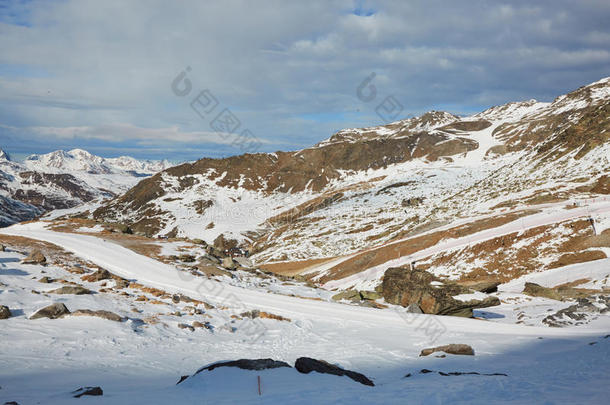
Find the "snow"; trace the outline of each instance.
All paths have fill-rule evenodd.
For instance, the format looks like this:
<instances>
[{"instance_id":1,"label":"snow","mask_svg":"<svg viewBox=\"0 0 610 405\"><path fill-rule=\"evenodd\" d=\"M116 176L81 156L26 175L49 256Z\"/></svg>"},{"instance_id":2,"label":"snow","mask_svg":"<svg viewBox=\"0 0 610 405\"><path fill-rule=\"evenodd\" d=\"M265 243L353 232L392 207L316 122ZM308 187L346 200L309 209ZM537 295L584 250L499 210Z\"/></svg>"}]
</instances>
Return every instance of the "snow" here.
<instances>
[{"instance_id":1,"label":"snow","mask_svg":"<svg viewBox=\"0 0 610 405\"><path fill-rule=\"evenodd\" d=\"M377 284L382 275L388 268L403 266L417 260L423 259L434 254L459 248L501 236L537 227L556 223L575 218L588 217L593 214L605 214L610 213L610 202L603 197L589 200L589 205L565 210L565 203L546 204L542 212L528 216L494 228L478 232L464 237L444 240L429 248L423 249L411 255L403 256L364 270L354 275L338 280L329 281L323 286L328 289L347 289L353 287L359 289L369 289ZM332 267L326 262L322 267L310 269L310 273L318 271L319 273ZM333 261L335 265L354 256L352 255ZM398 243L403 242L408 239L393 242Z\"/></svg>"},{"instance_id":2,"label":"snow","mask_svg":"<svg viewBox=\"0 0 610 405\"><path fill-rule=\"evenodd\" d=\"M31 294L30 290L48 288L34 281L44 271L51 277L66 276L60 268L22 265L17 262L24 255L14 252L0 252L0 277L5 286L0 287L0 300L16 310L13 318L1 321L0 338L12 344L0 346L0 400L62 404L69 400L69 392L81 386L101 385L104 391L104 397L86 399L90 402L144 404L197 402L203 398L211 403L331 403L361 401L376 403L430 402L465 401L469 402L526 401L534 397L551 401L604 402L606 395L606 381L610 374L607 364L610 341L603 338L610 329L610 322L605 318L581 328L545 328L450 317L404 314L393 308L380 310L259 292L210 281L203 288L198 280L180 275L176 269L93 236L60 233L46 230L43 223L30 223L3 229L0 233L25 236L52 242L119 275L146 285L222 303L238 311L255 308L290 317L292 322L265 320L263 333L255 338L250 329L237 322L233 333L222 328L221 310L207 311L218 330L213 333L203 330L190 331L178 329L175 324L189 320L165 315L162 323L140 328L129 308L134 304L121 303L120 296L97 294L56 298L71 308L107 309L130 317L131 321L119 323L86 317L30 321L26 317L52 300L50 296ZM320 358L366 375L374 380L376 387L365 387L346 378L316 374L303 375L292 369L256 372L229 369L203 373L176 386L177 379L215 361L243 358L271 358L292 364L300 356ZM476 356L418 357L421 348L448 343L467 343L475 348ZM491 373L507 373L509 377L464 376L446 377L418 372L423 369ZM140 308L146 313L154 310L155 305L142 303ZM261 375L263 395L258 397L256 381Z\"/></svg>"},{"instance_id":3,"label":"snow","mask_svg":"<svg viewBox=\"0 0 610 405\"><path fill-rule=\"evenodd\" d=\"M526 282L536 283L545 287L552 287L578 280L585 279L596 281L607 279L610 275L610 259L599 260L575 264L538 273L532 273L513 280L498 287L499 291L514 292L522 292Z\"/></svg>"}]
</instances>

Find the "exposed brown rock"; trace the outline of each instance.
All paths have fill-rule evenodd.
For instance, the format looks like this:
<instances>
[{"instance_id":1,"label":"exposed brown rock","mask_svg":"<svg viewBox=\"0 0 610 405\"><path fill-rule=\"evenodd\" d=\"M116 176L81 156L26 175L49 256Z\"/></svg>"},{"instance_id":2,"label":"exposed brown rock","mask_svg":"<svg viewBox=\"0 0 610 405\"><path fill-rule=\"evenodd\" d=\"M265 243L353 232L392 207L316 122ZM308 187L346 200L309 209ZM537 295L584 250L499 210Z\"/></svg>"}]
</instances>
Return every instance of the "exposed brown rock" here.
<instances>
[{"instance_id":1,"label":"exposed brown rock","mask_svg":"<svg viewBox=\"0 0 610 405\"><path fill-rule=\"evenodd\" d=\"M448 345L440 346L433 348L429 348L421 350L420 356L427 356L433 353L438 352L444 352L448 354L461 355L475 355L473 348L471 346L464 344L450 344Z\"/></svg>"},{"instance_id":2,"label":"exposed brown rock","mask_svg":"<svg viewBox=\"0 0 610 405\"><path fill-rule=\"evenodd\" d=\"M106 280L112 278L112 276L107 270L103 269L98 269L98 270L91 274L82 277L80 278L84 281L91 282L97 282L102 280Z\"/></svg>"},{"instance_id":3,"label":"exposed brown rock","mask_svg":"<svg viewBox=\"0 0 610 405\"><path fill-rule=\"evenodd\" d=\"M115 313L109 311L103 310L96 310L96 311L85 309L80 309L75 311L70 314L72 316L91 316L113 321L120 322L124 321L126 318L122 317Z\"/></svg>"},{"instance_id":4,"label":"exposed brown rock","mask_svg":"<svg viewBox=\"0 0 610 405\"><path fill-rule=\"evenodd\" d=\"M524 288L523 293L530 296L547 298L555 300L562 300L561 295L556 291L550 288L544 287L534 283L526 282Z\"/></svg>"},{"instance_id":5,"label":"exposed brown rock","mask_svg":"<svg viewBox=\"0 0 610 405\"><path fill-rule=\"evenodd\" d=\"M48 291L48 293L57 294L68 294L81 295L90 294L93 292L92 291L88 289L81 286L64 286L54 290Z\"/></svg>"},{"instance_id":6,"label":"exposed brown rock","mask_svg":"<svg viewBox=\"0 0 610 405\"><path fill-rule=\"evenodd\" d=\"M2 305L1 307L0 305L0 320L7 319L11 317L11 312L7 306Z\"/></svg>"},{"instance_id":7,"label":"exposed brown rock","mask_svg":"<svg viewBox=\"0 0 610 405\"><path fill-rule=\"evenodd\" d=\"M24 264L45 264L47 260L43 253L38 249L33 249L27 257L23 259L21 263Z\"/></svg>"}]
</instances>

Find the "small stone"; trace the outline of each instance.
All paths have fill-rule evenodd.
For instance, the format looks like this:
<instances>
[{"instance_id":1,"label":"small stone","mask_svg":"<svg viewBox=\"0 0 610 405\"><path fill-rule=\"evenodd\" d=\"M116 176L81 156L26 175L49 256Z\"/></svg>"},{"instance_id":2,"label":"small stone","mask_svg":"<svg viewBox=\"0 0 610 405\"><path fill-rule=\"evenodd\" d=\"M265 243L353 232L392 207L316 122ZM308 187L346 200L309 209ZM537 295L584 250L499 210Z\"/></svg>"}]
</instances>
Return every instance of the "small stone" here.
<instances>
[{"instance_id":1,"label":"small stone","mask_svg":"<svg viewBox=\"0 0 610 405\"><path fill-rule=\"evenodd\" d=\"M229 270L235 270L237 267L237 263L230 257L226 257L222 259L222 261L221 266L226 269Z\"/></svg>"},{"instance_id":2,"label":"small stone","mask_svg":"<svg viewBox=\"0 0 610 405\"><path fill-rule=\"evenodd\" d=\"M0 320L3 319L7 319L11 317L11 313L8 307L6 306L0 306Z\"/></svg>"},{"instance_id":3,"label":"small stone","mask_svg":"<svg viewBox=\"0 0 610 405\"><path fill-rule=\"evenodd\" d=\"M82 387L72 392L74 398L79 398L83 396L102 396L103 394L103 390L98 386L96 387Z\"/></svg>"},{"instance_id":4,"label":"small stone","mask_svg":"<svg viewBox=\"0 0 610 405\"><path fill-rule=\"evenodd\" d=\"M192 326L187 324L181 323L176 326L181 329L188 329L192 332L196 329Z\"/></svg>"},{"instance_id":5,"label":"small stone","mask_svg":"<svg viewBox=\"0 0 610 405\"><path fill-rule=\"evenodd\" d=\"M52 283L54 280L46 275L38 280L38 282L48 284L48 283Z\"/></svg>"}]
</instances>

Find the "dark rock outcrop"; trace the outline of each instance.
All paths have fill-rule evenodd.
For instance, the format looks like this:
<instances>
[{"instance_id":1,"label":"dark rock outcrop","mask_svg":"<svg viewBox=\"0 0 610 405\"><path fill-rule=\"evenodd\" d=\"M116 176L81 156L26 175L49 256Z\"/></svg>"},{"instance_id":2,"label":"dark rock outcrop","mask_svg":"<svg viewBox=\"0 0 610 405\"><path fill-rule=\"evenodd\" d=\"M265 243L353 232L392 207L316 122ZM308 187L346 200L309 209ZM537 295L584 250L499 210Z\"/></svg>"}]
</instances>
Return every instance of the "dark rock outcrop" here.
<instances>
[{"instance_id":1,"label":"dark rock outcrop","mask_svg":"<svg viewBox=\"0 0 610 405\"><path fill-rule=\"evenodd\" d=\"M204 371L212 371L217 368L224 367L233 367L245 370L262 370L280 368L284 367L291 368L291 367L288 363L267 358L268 359L243 359L232 361L214 363L199 369L195 374L195 375L200 373Z\"/></svg>"},{"instance_id":2,"label":"dark rock outcrop","mask_svg":"<svg viewBox=\"0 0 610 405\"><path fill-rule=\"evenodd\" d=\"M7 319L11 317L11 313L8 307L3 305L1 306L0 307L0 320L5 319Z\"/></svg>"},{"instance_id":3,"label":"dark rock outcrop","mask_svg":"<svg viewBox=\"0 0 610 405\"><path fill-rule=\"evenodd\" d=\"M406 307L415 304L426 314L448 315L468 317L473 317L473 309L499 305L501 301L496 297L488 297L483 300L460 301L453 298L454 295L463 294L472 292L468 288L452 283L446 282L423 270L404 268L390 268L385 272L382 285L382 293L386 302Z\"/></svg>"},{"instance_id":4,"label":"dark rock outcrop","mask_svg":"<svg viewBox=\"0 0 610 405\"><path fill-rule=\"evenodd\" d=\"M339 376L346 376L359 383L369 386L374 386L374 383L364 375L360 373L344 369L325 361L304 357L302 357L296 360L295 367L299 372L306 374L315 371L319 373L328 374Z\"/></svg>"},{"instance_id":5,"label":"dark rock outcrop","mask_svg":"<svg viewBox=\"0 0 610 405\"><path fill-rule=\"evenodd\" d=\"M76 390L71 393L72 394L74 398L79 398L83 396L102 396L103 394L103 390L98 386L96 387L82 387Z\"/></svg>"},{"instance_id":6,"label":"dark rock outcrop","mask_svg":"<svg viewBox=\"0 0 610 405\"><path fill-rule=\"evenodd\" d=\"M35 312L29 319L34 320L34 319L45 318L56 319L68 314L70 314L70 312L67 308L63 303L54 303Z\"/></svg>"},{"instance_id":7,"label":"dark rock outcrop","mask_svg":"<svg viewBox=\"0 0 610 405\"><path fill-rule=\"evenodd\" d=\"M450 344L448 345L440 346L433 348L429 348L421 350L420 356L427 356L433 353L438 352L443 352L448 354L461 355L475 355L473 348L471 346L464 344Z\"/></svg>"}]
</instances>

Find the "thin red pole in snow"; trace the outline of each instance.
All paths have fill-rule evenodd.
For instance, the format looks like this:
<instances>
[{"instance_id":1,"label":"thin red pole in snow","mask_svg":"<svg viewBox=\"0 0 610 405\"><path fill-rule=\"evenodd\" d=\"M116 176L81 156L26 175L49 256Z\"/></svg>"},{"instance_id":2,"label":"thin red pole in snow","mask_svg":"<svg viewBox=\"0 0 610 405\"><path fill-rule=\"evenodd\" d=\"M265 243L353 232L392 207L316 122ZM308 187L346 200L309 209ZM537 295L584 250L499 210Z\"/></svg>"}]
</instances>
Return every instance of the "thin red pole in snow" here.
<instances>
[{"instance_id":1,"label":"thin red pole in snow","mask_svg":"<svg viewBox=\"0 0 610 405\"><path fill-rule=\"evenodd\" d=\"M261 377L259 376L257 376L258 384L258 393L260 397L262 395L261 390Z\"/></svg>"}]
</instances>

